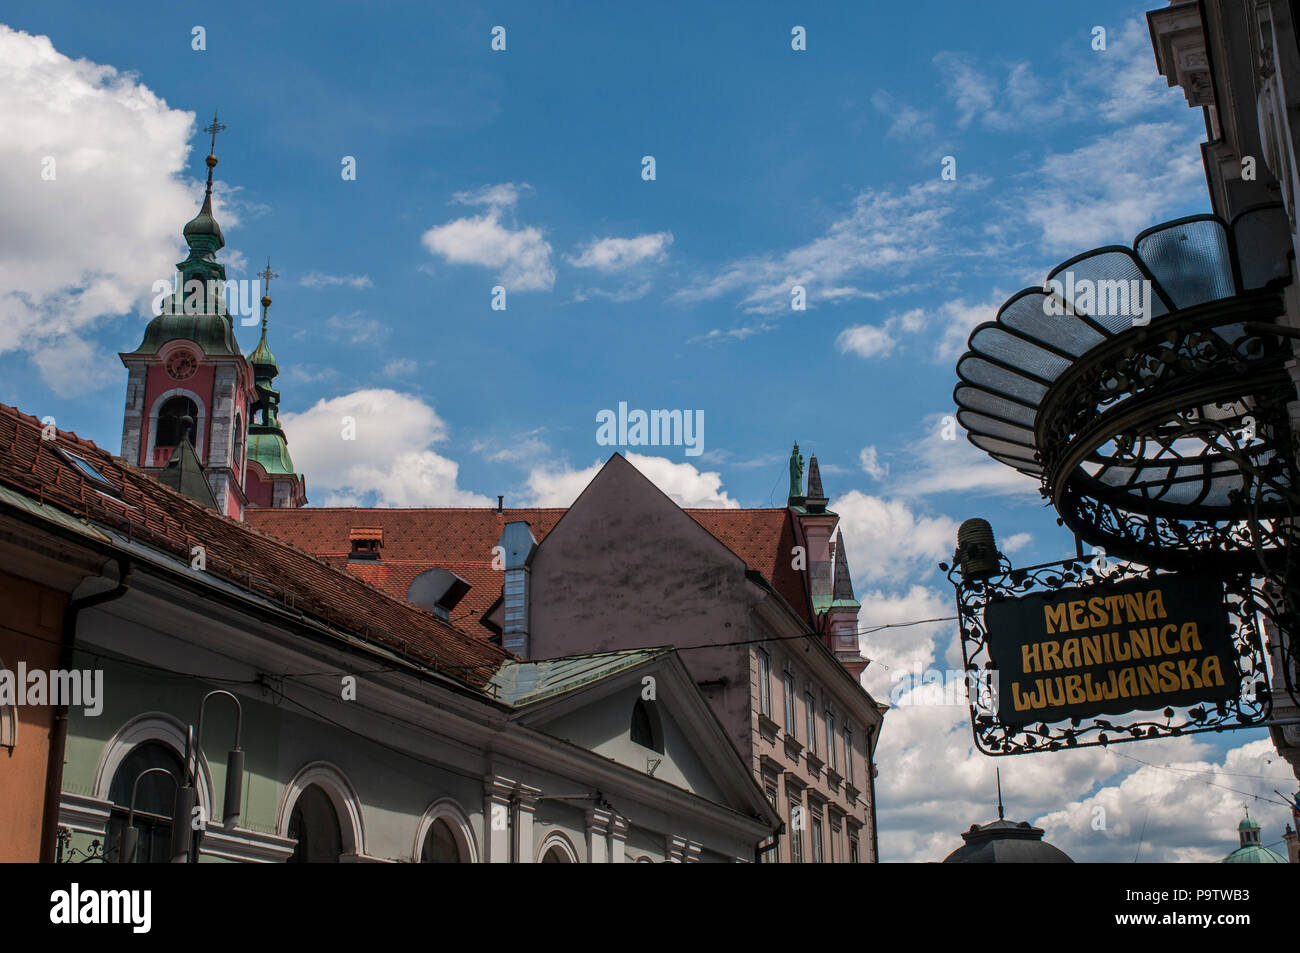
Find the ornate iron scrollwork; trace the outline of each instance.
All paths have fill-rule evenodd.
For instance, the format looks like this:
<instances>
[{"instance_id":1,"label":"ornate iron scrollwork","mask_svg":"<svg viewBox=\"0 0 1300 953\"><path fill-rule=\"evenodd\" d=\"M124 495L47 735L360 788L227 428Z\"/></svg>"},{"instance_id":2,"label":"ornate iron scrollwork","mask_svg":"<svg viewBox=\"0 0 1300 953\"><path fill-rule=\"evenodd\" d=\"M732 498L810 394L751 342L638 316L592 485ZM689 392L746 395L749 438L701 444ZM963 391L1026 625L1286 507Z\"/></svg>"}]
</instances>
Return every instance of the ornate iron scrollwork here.
<instances>
[{"instance_id":1,"label":"ornate iron scrollwork","mask_svg":"<svg viewBox=\"0 0 1300 953\"><path fill-rule=\"evenodd\" d=\"M1069 559L1016 570L1003 557L999 572L985 579L964 579L956 563L947 573L956 591L961 643L968 687L970 715L975 745L985 754L996 756L1083 747L1257 726L1269 718L1271 703L1264 660L1262 619L1287 626L1287 609L1274 601L1259 578L1247 572L1225 576L1225 597L1239 689L1235 700L1112 717L1075 718L1055 723L1008 725L999 720L994 675L983 611L995 601L1075 586L1156 578L1156 570L1129 562L1112 562L1104 572L1092 567L1087 559Z\"/></svg>"},{"instance_id":2,"label":"ornate iron scrollwork","mask_svg":"<svg viewBox=\"0 0 1300 953\"><path fill-rule=\"evenodd\" d=\"M1284 364L1291 350L1280 337L1245 330L1245 317L1273 314L1281 305L1274 293L1261 293L1211 303L1166 317L1143 332L1134 331L1080 358L1047 392L1037 421L1036 438L1043 467L1043 493L1050 497L1064 524L1081 537L1115 555L1162 568L1207 567L1230 570L1277 564L1286 543L1283 522L1295 508L1296 466L1285 405L1295 394Z\"/></svg>"}]
</instances>

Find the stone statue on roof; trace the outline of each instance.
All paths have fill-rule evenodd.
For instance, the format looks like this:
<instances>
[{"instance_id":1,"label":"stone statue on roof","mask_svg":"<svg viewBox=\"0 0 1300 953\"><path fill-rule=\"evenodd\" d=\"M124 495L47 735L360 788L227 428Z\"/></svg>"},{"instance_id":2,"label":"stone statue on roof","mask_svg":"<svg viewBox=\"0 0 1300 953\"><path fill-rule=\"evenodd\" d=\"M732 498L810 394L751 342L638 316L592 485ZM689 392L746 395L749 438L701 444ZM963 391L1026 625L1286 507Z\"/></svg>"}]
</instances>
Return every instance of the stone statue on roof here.
<instances>
[{"instance_id":1,"label":"stone statue on roof","mask_svg":"<svg viewBox=\"0 0 1300 953\"><path fill-rule=\"evenodd\" d=\"M799 452L797 441L793 446L789 464L790 481L789 498L801 498L803 494L803 458Z\"/></svg>"}]
</instances>

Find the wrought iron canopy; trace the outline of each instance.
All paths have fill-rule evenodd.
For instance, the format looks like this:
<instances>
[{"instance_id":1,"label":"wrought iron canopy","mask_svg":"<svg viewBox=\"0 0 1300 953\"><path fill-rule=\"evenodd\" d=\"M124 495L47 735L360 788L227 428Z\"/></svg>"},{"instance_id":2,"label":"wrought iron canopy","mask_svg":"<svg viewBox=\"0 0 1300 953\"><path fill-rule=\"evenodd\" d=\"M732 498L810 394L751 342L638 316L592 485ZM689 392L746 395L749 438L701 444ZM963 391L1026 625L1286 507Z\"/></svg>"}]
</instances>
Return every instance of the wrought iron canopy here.
<instances>
[{"instance_id":1,"label":"wrought iron canopy","mask_svg":"<svg viewBox=\"0 0 1300 953\"><path fill-rule=\"evenodd\" d=\"M1281 547L1279 519L1292 514L1294 460L1283 406L1297 395L1284 363L1293 356L1288 340L1267 330L1283 311L1282 289L1290 280L1288 223L1280 204L1243 211L1230 226L1207 214L1148 228L1131 247L1106 246L1075 257L1053 269L1043 287L1023 289L1003 305L994 321L977 326L957 367L957 415L971 442L998 461L1042 480L1044 492L1072 532L1113 554L1167 569L1214 562L1242 567Z\"/></svg>"}]
</instances>

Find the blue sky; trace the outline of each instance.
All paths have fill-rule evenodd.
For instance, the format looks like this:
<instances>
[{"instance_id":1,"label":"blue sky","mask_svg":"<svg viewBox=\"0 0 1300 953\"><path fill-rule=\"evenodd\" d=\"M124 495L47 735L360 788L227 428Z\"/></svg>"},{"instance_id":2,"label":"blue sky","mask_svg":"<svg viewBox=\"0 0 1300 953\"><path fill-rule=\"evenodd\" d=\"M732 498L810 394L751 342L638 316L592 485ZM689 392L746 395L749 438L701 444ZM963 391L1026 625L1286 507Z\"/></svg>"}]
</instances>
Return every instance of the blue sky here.
<instances>
[{"instance_id":1,"label":"blue sky","mask_svg":"<svg viewBox=\"0 0 1300 953\"><path fill-rule=\"evenodd\" d=\"M596 412L619 406L704 411L704 455L655 447L633 461L684 505L782 505L791 441L817 454L833 505L841 513L866 625L951 614L952 593L934 565L951 552L956 524L972 514L988 517L1017 565L1070 555L1074 546L1030 484L939 433L966 333L1057 262L1102 243L1129 243L1142 227L1209 208L1199 156L1203 119L1157 74L1140 4L951 3L537 4L222 5L136 4L132 16L101 6L10 0L3 15L0 100L15 135L0 143L0 187L12 223L0 241L0 398L118 451L125 375L115 354L139 344L153 284L183 257L179 230L198 208L207 138L197 131L220 109L218 200L230 278L251 278L269 256L277 273L270 321L286 429L313 503L413 505L568 503L613 448L596 445ZM1131 853L1138 803L1197 797L1213 822L1144 821L1163 860L1227 854L1242 797L1113 755L1004 761L1004 783L1026 817L1053 819L1056 842L1093 860ZM992 763L971 753L960 711L894 713L881 745L882 850L887 859L934 859L956 846L957 832L991 814ZM1238 767L1234 786L1269 793L1286 774L1258 731L1212 741L1124 746L1144 761ZM951 628L934 624L869 640L871 691L887 698L893 672L959 661ZM1126 826L1106 839L1076 822L1110 794ZM34 169L46 154L61 160L58 184L42 183ZM361 420L358 442L336 439L341 414ZM792 285L807 288L808 310L790 309ZM493 286L507 287L507 310L491 310ZM490 50L493 26L506 27L506 51ZM956 181L940 179L942 157L956 158ZM793 26L806 28L807 50L791 50ZM356 181L340 177L343 156L356 158ZM206 28L206 51L192 50L193 27ZM1092 49L1094 26L1106 27L1107 50ZM655 157L656 180L641 178L644 155ZM925 759L906 752L941 736Z\"/></svg>"}]
</instances>

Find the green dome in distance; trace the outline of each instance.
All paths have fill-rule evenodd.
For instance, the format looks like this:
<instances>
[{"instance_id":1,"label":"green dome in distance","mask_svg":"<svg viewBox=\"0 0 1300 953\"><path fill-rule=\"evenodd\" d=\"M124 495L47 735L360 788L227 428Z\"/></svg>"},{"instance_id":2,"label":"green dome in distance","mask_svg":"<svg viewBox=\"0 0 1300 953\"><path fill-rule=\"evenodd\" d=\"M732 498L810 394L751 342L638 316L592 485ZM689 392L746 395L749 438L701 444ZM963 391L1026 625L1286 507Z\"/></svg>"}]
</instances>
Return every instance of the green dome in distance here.
<instances>
[{"instance_id":1,"label":"green dome in distance","mask_svg":"<svg viewBox=\"0 0 1300 953\"><path fill-rule=\"evenodd\" d=\"M1287 859L1261 843L1260 826L1256 820L1250 817L1248 811L1238 826L1240 847L1224 858L1222 863L1288 863Z\"/></svg>"}]
</instances>

